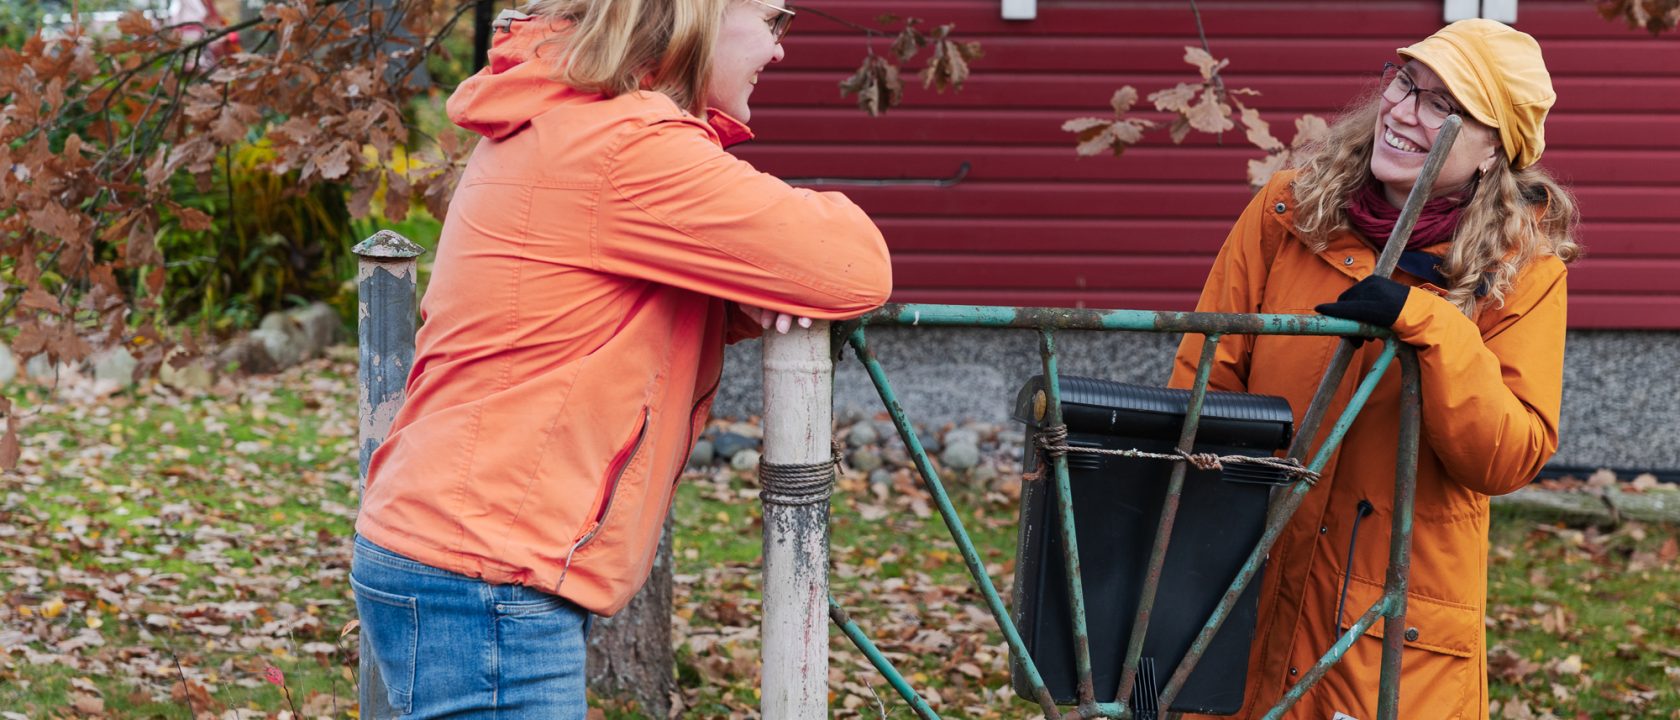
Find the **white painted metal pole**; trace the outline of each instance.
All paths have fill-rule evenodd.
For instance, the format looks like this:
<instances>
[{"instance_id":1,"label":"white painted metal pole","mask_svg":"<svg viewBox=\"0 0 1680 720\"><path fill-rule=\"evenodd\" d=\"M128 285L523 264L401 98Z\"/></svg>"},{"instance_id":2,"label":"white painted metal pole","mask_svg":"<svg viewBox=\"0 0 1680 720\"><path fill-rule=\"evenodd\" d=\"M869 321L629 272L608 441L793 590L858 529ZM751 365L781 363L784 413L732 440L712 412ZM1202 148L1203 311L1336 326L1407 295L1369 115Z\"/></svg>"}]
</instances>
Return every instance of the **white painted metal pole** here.
<instances>
[{"instance_id":1,"label":"white painted metal pole","mask_svg":"<svg viewBox=\"0 0 1680 720\"><path fill-rule=\"evenodd\" d=\"M826 489L817 501L785 503L768 496L764 504L761 713L765 720L816 720L828 717L828 532L829 508ZM767 330L763 344L764 452L762 462L769 466L814 466L832 461L832 365L828 322L815 322L809 330L796 327L784 335Z\"/></svg>"}]
</instances>

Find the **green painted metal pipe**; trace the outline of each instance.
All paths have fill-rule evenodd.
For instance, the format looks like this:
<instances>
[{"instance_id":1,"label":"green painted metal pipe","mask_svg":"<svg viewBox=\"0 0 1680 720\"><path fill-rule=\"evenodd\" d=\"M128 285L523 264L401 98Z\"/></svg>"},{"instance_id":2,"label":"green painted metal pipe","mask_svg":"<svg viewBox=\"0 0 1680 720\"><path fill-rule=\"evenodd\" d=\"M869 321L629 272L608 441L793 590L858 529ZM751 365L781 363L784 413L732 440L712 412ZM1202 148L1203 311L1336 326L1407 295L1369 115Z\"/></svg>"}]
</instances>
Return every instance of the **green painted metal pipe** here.
<instances>
[{"instance_id":1,"label":"green painted metal pipe","mask_svg":"<svg viewBox=\"0 0 1680 720\"><path fill-rule=\"evenodd\" d=\"M1357 417L1358 413L1369 399L1394 359L1400 345L1398 340L1390 339L1357 389L1346 408L1319 449L1313 460L1307 467L1316 473L1324 468Z\"/></svg>"},{"instance_id":2,"label":"green painted metal pipe","mask_svg":"<svg viewBox=\"0 0 1680 720\"><path fill-rule=\"evenodd\" d=\"M1258 574L1268 554L1311 486L1299 480L1272 510L1261 538L1206 623L1193 641L1188 652L1162 690L1160 704L1167 708L1182 689L1243 592ZM1322 469L1357 415L1364 407L1396 353L1400 344L1391 339L1358 388L1322 446L1310 469L1316 472Z\"/></svg>"},{"instance_id":3,"label":"green painted metal pipe","mask_svg":"<svg viewBox=\"0 0 1680 720\"><path fill-rule=\"evenodd\" d=\"M1114 330L1156 332L1386 337L1388 330L1351 321L1318 315L1212 313L986 306L902 304L888 304L859 318L862 324L880 326L967 327L1070 330Z\"/></svg>"},{"instance_id":4,"label":"green painted metal pipe","mask_svg":"<svg viewBox=\"0 0 1680 720\"><path fill-rule=\"evenodd\" d=\"M1360 617L1315 664L1284 696L1264 717L1263 720L1278 720L1304 696L1345 654L1352 647L1353 643L1369 629L1386 609L1389 604L1387 598L1381 598L1364 613Z\"/></svg>"},{"instance_id":5,"label":"green painted metal pipe","mask_svg":"<svg viewBox=\"0 0 1680 720\"><path fill-rule=\"evenodd\" d=\"M938 720L939 716L923 698L910 686L908 682L896 668L863 632L839 604L831 595L828 599L830 617L840 629L870 661L900 695L923 720Z\"/></svg>"},{"instance_id":6,"label":"green painted metal pipe","mask_svg":"<svg viewBox=\"0 0 1680 720\"><path fill-rule=\"evenodd\" d=\"M1188 462L1177 462L1172 469L1147 567L1144 585L1141 589L1129 642L1116 692L1116 699L1124 703L1130 700L1164 565L1189 466ZM1194 441L1198 429L1220 335L1210 334L1205 337L1192 390L1177 447L1182 453L1194 452Z\"/></svg>"},{"instance_id":7,"label":"green painted metal pipe","mask_svg":"<svg viewBox=\"0 0 1680 720\"><path fill-rule=\"evenodd\" d=\"M1384 641L1379 684L1378 720L1398 720L1399 710L1401 664L1407 600L1406 593L1411 559L1410 555L1421 420L1421 375L1415 348L1407 346L1400 353L1401 379L1400 435L1397 449L1394 498L1389 559L1384 594L1389 603L1384 626Z\"/></svg>"},{"instance_id":8,"label":"green painted metal pipe","mask_svg":"<svg viewBox=\"0 0 1680 720\"><path fill-rule=\"evenodd\" d=\"M1095 703L1094 687L1086 607L1070 483L1065 454L1054 453L1049 458L1057 488L1056 497L1073 634L1077 677L1077 689L1080 705ZM1046 394L1046 414L1044 422L1045 427L1062 426L1064 421L1060 397L1059 373L1053 331L1043 327L1040 331L1040 347Z\"/></svg>"},{"instance_id":9,"label":"green painted metal pipe","mask_svg":"<svg viewBox=\"0 0 1680 720\"><path fill-rule=\"evenodd\" d=\"M1012 652L1022 660L1022 665L1034 690L1035 699L1044 711L1047 720L1054 720L1060 716L1053 698L1031 658L1019 633L985 569L984 565L947 493L910 424L880 364L868 347L864 326L858 326L848 341L870 376L926 487L933 496L937 508L996 621Z\"/></svg>"}]
</instances>

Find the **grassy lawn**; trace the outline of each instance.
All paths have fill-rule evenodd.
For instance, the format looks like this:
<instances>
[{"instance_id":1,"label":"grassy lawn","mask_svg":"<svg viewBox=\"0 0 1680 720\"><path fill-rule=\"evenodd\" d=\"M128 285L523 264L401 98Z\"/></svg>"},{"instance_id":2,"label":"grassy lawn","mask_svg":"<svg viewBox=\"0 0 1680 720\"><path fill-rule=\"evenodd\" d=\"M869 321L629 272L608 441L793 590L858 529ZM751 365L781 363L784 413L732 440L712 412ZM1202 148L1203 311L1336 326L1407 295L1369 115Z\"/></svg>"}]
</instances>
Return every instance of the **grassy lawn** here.
<instances>
[{"instance_id":1,"label":"grassy lawn","mask_svg":"<svg viewBox=\"0 0 1680 720\"><path fill-rule=\"evenodd\" d=\"M355 499L353 353L343 351L272 378L249 378L194 397L151 386L102 397L66 380L49 403L45 389L16 383L6 391L24 413L22 465L0 478L0 718L110 717L129 718L251 717L354 717L354 639L340 636L353 616L345 579ZM1502 512L1495 517L1488 627L1495 718L1680 718L1680 563L1675 528L1626 524L1612 531L1562 527ZM856 472L843 480L832 507L834 594L900 669L946 717L1027 718L1034 709L1008 690L1007 652L932 504L907 471L899 470L890 484L872 485ZM751 483L729 470L686 476L676 508L678 671L689 717L749 717L757 706L759 506ZM953 478L953 497L995 583L1007 595L1014 554L1017 480L1006 469L988 488ZM909 717L911 713L846 638L831 632L830 688L837 717Z\"/></svg>"}]
</instances>

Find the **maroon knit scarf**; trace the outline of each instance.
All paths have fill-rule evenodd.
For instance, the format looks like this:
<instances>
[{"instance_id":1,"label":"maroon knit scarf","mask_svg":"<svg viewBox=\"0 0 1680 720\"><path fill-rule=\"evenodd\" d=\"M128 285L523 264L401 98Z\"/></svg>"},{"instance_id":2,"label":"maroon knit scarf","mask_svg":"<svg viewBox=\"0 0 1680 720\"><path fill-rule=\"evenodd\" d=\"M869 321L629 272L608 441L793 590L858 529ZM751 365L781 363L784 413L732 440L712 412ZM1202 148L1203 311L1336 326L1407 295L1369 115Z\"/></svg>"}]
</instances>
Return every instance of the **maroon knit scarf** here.
<instances>
[{"instance_id":1,"label":"maroon knit scarf","mask_svg":"<svg viewBox=\"0 0 1680 720\"><path fill-rule=\"evenodd\" d=\"M1380 249L1393 230L1399 218L1400 210L1389 203L1379 182L1373 179L1353 192L1347 208L1350 224L1369 242ZM1434 197L1424 205L1407 244L1406 250L1416 250L1450 240L1466 203L1461 196Z\"/></svg>"}]
</instances>

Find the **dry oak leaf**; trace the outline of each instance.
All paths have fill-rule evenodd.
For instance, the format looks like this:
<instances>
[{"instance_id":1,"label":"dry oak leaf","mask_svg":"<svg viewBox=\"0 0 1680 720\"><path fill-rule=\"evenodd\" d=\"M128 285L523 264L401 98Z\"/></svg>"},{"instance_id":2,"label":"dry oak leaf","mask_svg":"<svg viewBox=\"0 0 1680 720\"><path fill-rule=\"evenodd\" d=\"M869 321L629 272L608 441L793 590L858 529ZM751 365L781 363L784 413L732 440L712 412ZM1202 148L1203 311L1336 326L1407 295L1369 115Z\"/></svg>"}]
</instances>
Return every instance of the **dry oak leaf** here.
<instances>
[{"instance_id":1,"label":"dry oak leaf","mask_svg":"<svg viewBox=\"0 0 1680 720\"><path fill-rule=\"evenodd\" d=\"M1064 131L1077 133L1079 141L1075 152L1081 156L1090 156L1108 150L1118 157L1129 146L1135 144L1141 139L1143 131L1154 126L1152 121L1136 118L1125 118L1123 114L1133 106L1137 99L1137 91L1129 85L1116 90L1110 101L1117 117L1110 119L1090 117L1070 119L1061 127Z\"/></svg>"},{"instance_id":2,"label":"dry oak leaf","mask_svg":"<svg viewBox=\"0 0 1680 720\"><path fill-rule=\"evenodd\" d=\"M1211 81L1217 73L1229 64L1229 59L1216 59L1203 49L1193 46L1185 46L1185 52L1184 61L1198 68L1204 80Z\"/></svg>"},{"instance_id":3,"label":"dry oak leaf","mask_svg":"<svg viewBox=\"0 0 1680 720\"><path fill-rule=\"evenodd\" d=\"M1321 117L1311 114L1306 114L1299 118L1295 122L1297 132L1291 143L1291 148L1298 149L1327 137L1329 133L1328 123Z\"/></svg>"},{"instance_id":4,"label":"dry oak leaf","mask_svg":"<svg viewBox=\"0 0 1680 720\"><path fill-rule=\"evenodd\" d=\"M1240 115L1246 131L1246 137L1252 144L1269 153L1275 153L1283 151L1285 147L1283 143L1272 136L1269 130L1269 123L1262 118L1257 110L1245 107L1241 111Z\"/></svg>"},{"instance_id":5,"label":"dry oak leaf","mask_svg":"<svg viewBox=\"0 0 1680 720\"><path fill-rule=\"evenodd\" d=\"M1178 113L1187 113L1196 95L1204 86L1198 84L1181 83L1173 87L1152 93L1147 97L1154 105L1157 110Z\"/></svg>"},{"instance_id":6,"label":"dry oak leaf","mask_svg":"<svg viewBox=\"0 0 1680 720\"><path fill-rule=\"evenodd\" d=\"M854 74L838 84L842 95L856 94L859 107L871 116L879 116L889 108L897 106L902 99L903 87L898 67L879 56L869 54Z\"/></svg>"},{"instance_id":7,"label":"dry oak leaf","mask_svg":"<svg viewBox=\"0 0 1680 720\"><path fill-rule=\"evenodd\" d=\"M924 88L932 87L942 94L948 87L959 92L970 74L969 63L983 56L980 44L976 42L958 42L948 39L954 27L951 23L940 27L933 32L928 42L933 46L933 54L922 73Z\"/></svg>"},{"instance_id":8,"label":"dry oak leaf","mask_svg":"<svg viewBox=\"0 0 1680 720\"><path fill-rule=\"evenodd\" d=\"M913 27L920 21L915 18L906 19L906 26L895 39L890 51L898 58L899 62L907 62L928 43L927 38Z\"/></svg>"},{"instance_id":9,"label":"dry oak leaf","mask_svg":"<svg viewBox=\"0 0 1680 720\"><path fill-rule=\"evenodd\" d=\"M1230 118L1233 109L1221 99L1217 91L1210 87L1203 90L1198 103L1190 107L1185 115L1192 128L1210 133L1218 133L1233 129L1235 125Z\"/></svg>"}]
</instances>

